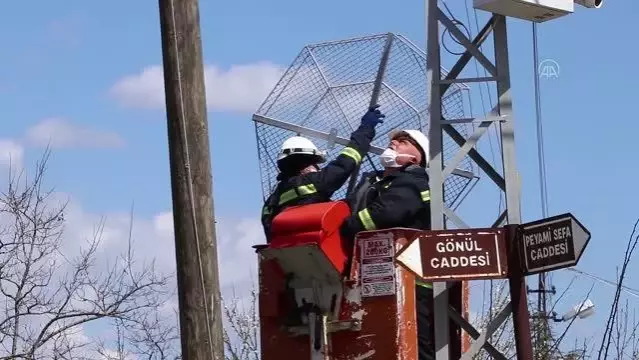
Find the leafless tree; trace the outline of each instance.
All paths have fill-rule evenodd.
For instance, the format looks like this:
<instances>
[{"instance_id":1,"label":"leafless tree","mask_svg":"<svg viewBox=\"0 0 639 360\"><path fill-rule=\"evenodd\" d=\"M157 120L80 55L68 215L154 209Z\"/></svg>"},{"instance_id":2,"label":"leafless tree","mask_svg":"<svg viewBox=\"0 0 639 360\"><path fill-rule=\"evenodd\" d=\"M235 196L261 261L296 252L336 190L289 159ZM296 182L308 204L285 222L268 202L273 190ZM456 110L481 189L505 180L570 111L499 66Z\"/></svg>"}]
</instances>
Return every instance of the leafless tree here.
<instances>
[{"instance_id":1,"label":"leafless tree","mask_svg":"<svg viewBox=\"0 0 639 360\"><path fill-rule=\"evenodd\" d=\"M536 360L575 359L574 355L584 350L577 344L573 346L566 346L570 349L564 354L560 346L572 324L573 318L558 335L552 325L554 321L550 318L534 317L531 320L532 345ZM508 283L504 280L485 281L487 285L483 297L483 307L480 314L471 322L479 331L483 331L496 315L510 301ZM492 345L508 358L514 358L516 354L513 332L512 314L506 320L488 340ZM572 280L561 294L554 300L551 308L551 312L564 296L572 287ZM474 356L474 360L487 360L493 358L483 349ZM544 336L533 336L543 331ZM585 300L591 292L587 292L583 299ZM533 307L534 303L530 301L529 308Z\"/></svg>"},{"instance_id":2,"label":"leafless tree","mask_svg":"<svg viewBox=\"0 0 639 360\"><path fill-rule=\"evenodd\" d=\"M598 359L607 359L611 345L616 345L617 354L621 354L626 350L623 348L619 348L618 344L625 343L626 336L621 334L618 323L620 318L619 313L619 307L625 279L628 266L632 260L632 256L639 242L639 233L637 229L639 225L639 218L635 223L632 231L627 242L623 260L621 265L621 269L617 277L617 284L614 297L613 302L606 325L605 331L602 338L598 353ZM636 326L632 327L631 335L634 336ZM615 328L618 329L615 335ZM624 317L628 316L627 312Z\"/></svg>"},{"instance_id":3,"label":"leafless tree","mask_svg":"<svg viewBox=\"0 0 639 360\"><path fill-rule=\"evenodd\" d=\"M92 237L83 244L70 244L65 241L65 213L67 202L56 201L52 188L46 190L44 180L49 154L48 150L29 176L26 171L11 172L7 187L0 195L0 359L83 359L95 352L94 342L81 335L82 326L92 322L109 321L119 330L126 329L121 335L128 340L127 352L143 354L150 359L162 359L175 358L169 349L175 336L169 334L174 323L161 321L157 314L169 295L166 290L169 277L157 274L153 263L139 263L133 250L131 235L121 255L108 261L99 257L104 221L99 223Z\"/></svg>"},{"instance_id":4,"label":"leafless tree","mask_svg":"<svg viewBox=\"0 0 639 360\"><path fill-rule=\"evenodd\" d=\"M628 300L626 300L623 307L619 308L617 312L614 324L614 332L611 337L612 349L617 359L639 359L639 336L638 332L639 324L637 321L634 310L631 308Z\"/></svg>"},{"instance_id":5,"label":"leafless tree","mask_svg":"<svg viewBox=\"0 0 639 360\"><path fill-rule=\"evenodd\" d=\"M509 293L508 282L504 280L483 281L482 307L481 310L475 317L470 319L471 324L480 331L486 329L488 325L506 305L509 300ZM512 316L508 316L507 320L487 339L494 347L508 357L514 355L515 344L513 335ZM483 349L472 358L476 360L492 359L492 357Z\"/></svg>"},{"instance_id":6,"label":"leafless tree","mask_svg":"<svg viewBox=\"0 0 639 360\"><path fill-rule=\"evenodd\" d=\"M177 314L169 315L157 310L153 310L132 320L117 318L112 319L110 328L115 330L116 338L109 343L103 341L99 341L96 351L104 360L123 360L133 358L172 360L181 359Z\"/></svg>"},{"instance_id":7,"label":"leafless tree","mask_svg":"<svg viewBox=\"0 0 639 360\"><path fill-rule=\"evenodd\" d=\"M103 360L127 360L132 358L173 360L180 359L179 330L177 326L177 319L159 316L160 312L156 311L152 311L149 315L135 321L129 321L117 318L113 320L111 324L116 336L109 344L103 341L99 342L95 350Z\"/></svg>"},{"instance_id":8,"label":"leafless tree","mask_svg":"<svg viewBox=\"0 0 639 360\"><path fill-rule=\"evenodd\" d=\"M253 287L250 292L248 298L244 301L233 293L233 297L224 300L224 312L226 323L224 328L225 360L260 360L259 337L259 333L260 321L257 307L258 299L257 287Z\"/></svg>"},{"instance_id":9,"label":"leafless tree","mask_svg":"<svg viewBox=\"0 0 639 360\"><path fill-rule=\"evenodd\" d=\"M639 359L639 323L635 313L628 300L622 301L622 291L639 298L639 292L624 285L627 270L639 241L639 220L637 220L629 237L617 277L616 282L611 282L594 276L597 281L603 282L616 286L604 332L598 340L594 337L583 339L576 339L573 344L565 344L565 339L576 318L572 319L560 332L553 324L552 319L533 319L531 326L532 333L536 335L541 325L549 330L544 337L533 336L533 346L536 359L543 360L566 359L576 360L587 359ZM484 296L483 307L481 312L473 322L478 329L485 329L487 324L509 299L506 282L498 281L490 282L490 288ZM489 341L509 358L514 355L515 345L512 341L512 336L503 336L503 334L512 334L512 326L510 318L497 331ZM552 300L551 311L552 313L567 292L575 291L573 287L574 277L558 296ZM476 355L475 359L490 359L489 355L483 350ZM592 288L585 293L584 300L590 295ZM598 341L600 346L591 346Z\"/></svg>"}]
</instances>

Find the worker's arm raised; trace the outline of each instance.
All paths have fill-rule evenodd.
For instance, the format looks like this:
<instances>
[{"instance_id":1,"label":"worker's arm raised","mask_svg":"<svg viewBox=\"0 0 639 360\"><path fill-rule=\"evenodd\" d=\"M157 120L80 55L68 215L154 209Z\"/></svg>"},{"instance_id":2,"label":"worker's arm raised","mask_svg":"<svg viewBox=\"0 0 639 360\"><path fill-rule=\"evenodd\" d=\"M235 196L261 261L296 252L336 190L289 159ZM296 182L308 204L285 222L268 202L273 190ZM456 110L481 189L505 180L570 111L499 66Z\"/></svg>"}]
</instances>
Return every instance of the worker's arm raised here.
<instances>
[{"instance_id":1,"label":"worker's arm raised","mask_svg":"<svg viewBox=\"0 0 639 360\"><path fill-rule=\"evenodd\" d=\"M349 144L340 152L336 159L330 162L318 172L305 174L310 183L314 184L318 191L326 194L330 196L343 185L360 163L370 148L370 144L375 135L375 126L383 121L384 115L374 106L363 116L361 124L351 135Z\"/></svg>"},{"instance_id":2,"label":"worker's arm raised","mask_svg":"<svg viewBox=\"0 0 639 360\"><path fill-rule=\"evenodd\" d=\"M421 188L416 183L408 181L397 181L377 198L367 206L345 220L341 227L341 232L344 237L351 239L360 231L383 229L395 227L401 227L406 220L415 216L423 206L430 199L429 190L425 187Z\"/></svg>"}]
</instances>

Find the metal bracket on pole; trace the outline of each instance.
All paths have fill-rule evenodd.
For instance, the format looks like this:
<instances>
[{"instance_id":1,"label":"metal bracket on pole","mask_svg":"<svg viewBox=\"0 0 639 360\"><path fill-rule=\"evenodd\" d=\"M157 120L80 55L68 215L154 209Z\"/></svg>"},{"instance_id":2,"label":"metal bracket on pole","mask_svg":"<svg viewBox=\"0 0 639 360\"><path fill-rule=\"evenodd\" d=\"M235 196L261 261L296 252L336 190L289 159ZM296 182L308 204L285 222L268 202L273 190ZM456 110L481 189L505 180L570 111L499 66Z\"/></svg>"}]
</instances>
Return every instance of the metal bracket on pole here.
<instances>
[{"instance_id":1,"label":"metal bracket on pole","mask_svg":"<svg viewBox=\"0 0 639 360\"><path fill-rule=\"evenodd\" d=\"M334 148L337 135L338 132L336 128L331 128L329 135L329 137L327 140L327 150L331 150Z\"/></svg>"},{"instance_id":2,"label":"metal bracket on pole","mask_svg":"<svg viewBox=\"0 0 639 360\"><path fill-rule=\"evenodd\" d=\"M515 163L512 108L506 34L506 20L504 16L494 14L472 41L465 36L437 5L438 0L427 0L427 71L430 106L429 113L430 160L431 220L432 230L446 229L447 220L462 228L469 227L454 211L446 207L443 198L445 181L467 154L505 194L507 207L491 227L499 227L505 222L512 224L520 224L520 202ZM453 308L449 304L449 284L437 281L434 285L434 301L435 350L436 360L447 360L452 357L469 360L483 348L495 359L507 359L486 340L508 317L513 309L509 302L497 316L489 322L483 332L478 331ZM496 82L499 96L498 102L484 120L480 121L474 133L465 139L451 124L477 122L476 119L444 119L442 113L442 98L451 85L459 82ZM502 155L504 174L500 174L476 149L477 142L493 124L501 129ZM440 23L467 49L443 80L440 63ZM449 318L469 334L475 341L465 354L451 354L451 343L449 327ZM472 58L481 63L491 76L468 79L457 78ZM442 159L444 131L460 148L455 156L445 166ZM482 52L479 47L488 37L492 31L495 45L495 65Z\"/></svg>"},{"instance_id":3,"label":"metal bracket on pole","mask_svg":"<svg viewBox=\"0 0 639 360\"><path fill-rule=\"evenodd\" d=\"M392 33L388 33L387 36L384 51L383 51L375 81L371 97L369 104L369 107L376 105L378 101L381 90L382 85L388 62L393 42L393 37L394 37ZM360 163L356 167L351 176L348 187L347 192L347 196L352 192L357 182L360 170ZM370 162L370 156L369 159Z\"/></svg>"},{"instance_id":4,"label":"metal bracket on pole","mask_svg":"<svg viewBox=\"0 0 639 360\"><path fill-rule=\"evenodd\" d=\"M253 121L282 128L301 135L318 138L325 140L330 144L339 144L343 146L347 146L350 140L339 136L338 136L332 132L328 133L311 129L294 124L256 114L252 116ZM471 172L460 168L457 168L452 171L453 174L470 179L472 179L476 176ZM379 155L385 150L377 146L371 145L369 152Z\"/></svg>"}]
</instances>

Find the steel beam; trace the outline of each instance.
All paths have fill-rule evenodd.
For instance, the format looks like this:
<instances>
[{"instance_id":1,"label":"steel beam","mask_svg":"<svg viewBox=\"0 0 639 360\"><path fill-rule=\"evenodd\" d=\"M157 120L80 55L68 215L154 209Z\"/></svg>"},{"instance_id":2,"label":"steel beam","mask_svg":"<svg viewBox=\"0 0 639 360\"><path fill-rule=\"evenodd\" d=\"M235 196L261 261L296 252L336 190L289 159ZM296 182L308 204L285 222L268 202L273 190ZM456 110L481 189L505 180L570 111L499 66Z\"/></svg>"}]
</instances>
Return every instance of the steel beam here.
<instances>
[{"instance_id":1,"label":"steel beam","mask_svg":"<svg viewBox=\"0 0 639 360\"><path fill-rule=\"evenodd\" d=\"M444 79L442 79L440 83L443 84L467 83L474 82L492 82L497 81L497 77L481 77L479 78L470 78L452 79L448 80Z\"/></svg>"},{"instance_id":2,"label":"steel beam","mask_svg":"<svg viewBox=\"0 0 639 360\"><path fill-rule=\"evenodd\" d=\"M378 102L379 97L383 84L384 77L386 72L387 66L393 43L393 33L388 33L386 37L386 41L374 83L374 85L369 103L369 108L375 106ZM360 170L361 162L356 164L356 167L352 174L351 174L346 194L346 196L352 195L351 194L357 184L358 177ZM371 159L369 154L366 154L370 162L373 169L377 169ZM354 214L356 209L353 209Z\"/></svg>"},{"instance_id":3,"label":"steel beam","mask_svg":"<svg viewBox=\"0 0 639 360\"><path fill-rule=\"evenodd\" d=\"M472 135L468 139L457 153L449 162L449 163L443 171L443 177L445 178L449 176L452 172L456 166L462 162L470 150L475 147L477 143L481 136L485 134L488 128L492 123L490 122L482 122Z\"/></svg>"},{"instance_id":4,"label":"steel beam","mask_svg":"<svg viewBox=\"0 0 639 360\"><path fill-rule=\"evenodd\" d=\"M472 59L472 55L470 51L466 50L461 56L456 63L451 69L448 74L445 80L447 80L458 77L467 64ZM487 23L479 32L472 42L474 46L478 49L488 37L493 29L495 17L494 19L494 15ZM441 93L444 94L452 84L443 84L440 88Z\"/></svg>"},{"instance_id":5,"label":"steel beam","mask_svg":"<svg viewBox=\"0 0 639 360\"><path fill-rule=\"evenodd\" d=\"M497 171L475 148L471 148L468 153L468 155L486 174L490 179L492 179L499 188L503 190L505 189L505 181L501 174L500 175ZM442 128L451 138L454 141L461 147L466 143L466 139L450 124L445 124Z\"/></svg>"},{"instance_id":6,"label":"steel beam","mask_svg":"<svg viewBox=\"0 0 639 360\"><path fill-rule=\"evenodd\" d=\"M265 116L255 114L251 117L253 121L273 126L306 136L313 137L339 144L343 146L347 146L350 140L346 138L338 136L334 133L328 133L312 129L295 124ZM460 168L456 168L451 173L468 179L472 179L476 176L472 172ZM381 155L384 149L377 146L371 145L369 151L374 154Z\"/></svg>"},{"instance_id":7,"label":"steel beam","mask_svg":"<svg viewBox=\"0 0 639 360\"><path fill-rule=\"evenodd\" d=\"M462 118L452 119L442 120L443 125L444 124L468 124L466 123L480 124L484 122L489 122L500 121L503 119L500 117L486 117L485 119L469 118Z\"/></svg>"},{"instance_id":8,"label":"steel beam","mask_svg":"<svg viewBox=\"0 0 639 360\"><path fill-rule=\"evenodd\" d=\"M467 154L506 195L506 208L491 227L501 226L503 222L510 224L519 224L521 219L519 181L515 164L515 145L506 28L506 17L494 14L472 42L467 38L437 5L437 0L427 0L427 70L429 97L429 129L431 161L429 168L431 196L431 224L433 230L445 229L447 219L461 228L469 227L455 212L444 205L443 197L446 178ZM497 82L498 102L493 109L479 125L474 134L465 139L451 124L477 122L476 119L445 120L442 116L442 96L451 84L460 82ZM453 355L456 360L459 354L450 354L451 344L449 328L450 317L475 339L477 340L463 358L468 360L483 347L495 358L506 358L490 344L486 340L505 319L516 304L507 304L496 319L491 319L486 329L481 334L449 306L448 292L449 284L439 282L434 284L434 299L435 351L436 360L448 360ZM491 125L499 126L501 131L503 176L476 150L477 142ZM462 55L444 80L441 76L440 63L440 23L466 48L466 52ZM459 79L460 74L473 57L486 68L491 76ZM461 147L445 168L442 157L444 131ZM493 34L495 49L495 64L493 65L478 47L487 39L489 33Z\"/></svg>"},{"instance_id":9,"label":"steel beam","mask_svg":"<svg viewBox=\"0 0 639 360\"><path fill-rule=\"evenodd\" d=\"M431 229L436 230L445 229L444 213L445 209L444 200L444 186L445 180L443 176L444 165L443 156L442 108L441 75L439 33L439 26L438 17L440 10L437 4L437 0L429 0L426 7L427 65L426 69L429 94L429 134L430 146L429 183L431 199ZM434 282L433 287L434 322L435 346L434 350L436 360L449 360L450 344L448 310L449 303L447 282Z\"/></svg>"},{"instance_id":10,"label":"steel beam","mask_svg":"<svg viewBox=\"0 0 639 360\"><path fill-rule=\"evenodd\" d=\"M490 61L481 51L480 49L471 42L447 16L442 10L438 8L438 20L441 21L446 28L466 49L468 51L481 63L492 76L497 76L497 69Z\"/></svg>"},{"instance_id":11,"label":"steel beam","mask_svg":"<svg viewBox=\"0 0 639 360\"><path fill-rule=\"evenodd\" d=\"M461 360L472 360L479 351L483 348L485 348L493 358L503 359L507 358L493 347L494 346L487 341L499 327L507 320L509 315L512 313L511 305L509 302L498 314L495 318L490 319L484 330L480 333L475 330L471 325L467 323L462 325L469 333L475 341L467 352L462 356ZM449 309L449 313L451 317L456 318L456 321L465 322L465 320L458 314L454 313L453 309Z\"/></svg>"}]
</instances>

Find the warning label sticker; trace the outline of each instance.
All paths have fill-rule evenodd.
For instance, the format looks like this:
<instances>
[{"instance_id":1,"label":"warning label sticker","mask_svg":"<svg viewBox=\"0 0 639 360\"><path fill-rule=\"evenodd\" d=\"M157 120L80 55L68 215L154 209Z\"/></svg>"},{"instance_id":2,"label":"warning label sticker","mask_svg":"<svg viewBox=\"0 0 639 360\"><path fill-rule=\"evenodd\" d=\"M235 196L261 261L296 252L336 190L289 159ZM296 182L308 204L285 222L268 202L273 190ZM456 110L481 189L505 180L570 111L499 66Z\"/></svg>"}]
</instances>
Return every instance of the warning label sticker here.
<instances>
[{"instance_id":1,"label":"warning label sticker","mask_svg":"<svg viewBox=\"0 0 639 360\"><path fill-rule=\"evenodd\" d=\"M392 232L387 234L380 234L370 238L361 239L361 261L360 274L362 282L362 297L368 297L392 295L396 292L395 285L395 269L393 260L394 256L394 245Z\"/></svg>"}]
</instances>

